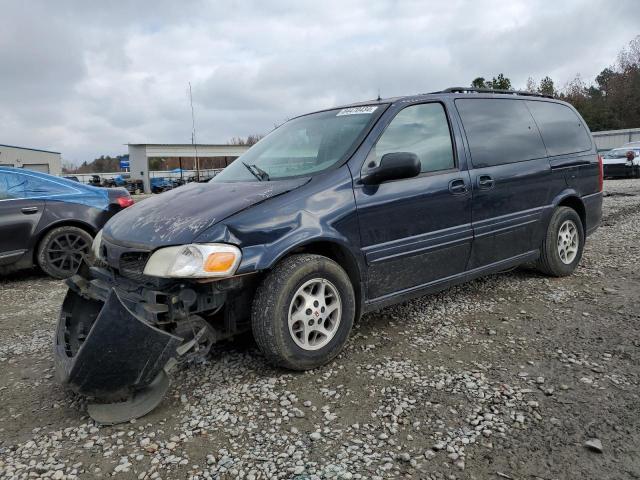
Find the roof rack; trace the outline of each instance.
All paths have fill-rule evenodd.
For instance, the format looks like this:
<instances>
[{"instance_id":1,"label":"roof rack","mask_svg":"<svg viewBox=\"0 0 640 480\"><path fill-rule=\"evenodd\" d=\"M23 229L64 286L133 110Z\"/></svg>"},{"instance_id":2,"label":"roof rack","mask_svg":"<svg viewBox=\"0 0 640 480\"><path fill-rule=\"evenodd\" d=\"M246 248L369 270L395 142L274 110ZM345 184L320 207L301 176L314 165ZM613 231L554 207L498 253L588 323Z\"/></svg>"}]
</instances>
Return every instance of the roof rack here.
<instances>
[{"instance_id":1,"label":"roof rack","mask_svg":"<svg viewBox=\"0 0 640 480\"><path fill-rule=\"evenodd\" d=\"M533 92L510 90L494 89L486 88L464 87L451 87L436 93L486 93L497 94L514 95L529 96L549 98L554 98L551 96L539 93Z\"/></svg>"}]
</instances>

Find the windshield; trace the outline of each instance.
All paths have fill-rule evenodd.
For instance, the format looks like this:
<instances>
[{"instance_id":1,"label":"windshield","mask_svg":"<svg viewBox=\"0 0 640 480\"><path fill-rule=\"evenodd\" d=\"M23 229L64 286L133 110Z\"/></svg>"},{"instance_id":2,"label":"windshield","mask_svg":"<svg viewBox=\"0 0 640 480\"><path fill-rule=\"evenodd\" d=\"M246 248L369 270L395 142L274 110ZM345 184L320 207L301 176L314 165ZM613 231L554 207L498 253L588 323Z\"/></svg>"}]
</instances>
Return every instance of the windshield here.
<instances>
[{"instance_id":1,"label":"windshield","mask_svg":"<svg viewBox=\"0 0 640 480\"><path fill-rule=\"evenodd\" d=\"M369 129L384 109L381 105L329 110L295 118L276 129L237 159L210 181L215 182L264 181L297 176L309 176L327 169L342 162L356 144L360 142Z\"/></svg>"},{"instance_id":2,"label":"windshield","mask_svg":"<svg viewBox=\"0 0 640 480\"><path fill-rule=\"evenodd\" d=\"M614 149L608 152L604 155L604 158L609 158L613 159L618 158L626 158L627 154L629 151L633 151L635 156L638 156L638 151L634 149L626 148L621 148L619 149Z\"/></svg>"}]
</instances>

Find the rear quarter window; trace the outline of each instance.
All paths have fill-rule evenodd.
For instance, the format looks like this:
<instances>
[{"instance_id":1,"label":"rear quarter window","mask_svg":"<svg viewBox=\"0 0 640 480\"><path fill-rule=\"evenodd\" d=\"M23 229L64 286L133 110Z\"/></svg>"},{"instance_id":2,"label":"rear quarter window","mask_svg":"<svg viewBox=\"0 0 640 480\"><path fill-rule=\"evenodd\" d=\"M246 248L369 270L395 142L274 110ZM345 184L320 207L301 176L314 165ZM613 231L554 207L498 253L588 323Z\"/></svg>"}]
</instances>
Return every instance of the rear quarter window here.
<instances>
[{"instance_id":1,"label":"rear quarter window","mask_svg":"<svg viewBox=\"0 0 640 480\"><path fill-rule=\"evenodd\" d=\"M460 115L468 142L474 167L479 168L542 158L546 157L546 151L539 132L533 119L523 100L509 99L465 98L455 100L456 107Z\"/></svg>"},{"instance_id":2,"label":"rear quarter window","mask_svg":"<svg viewBox=\"0 0 640 480\"><path fill-rule=\"evenodd\" d=\"M573 110L565 105L557 103L541 101L526 101L527 104L539 128L549 156L553 156L567 154L576 153L590 150L592 146L591 139L582 120L576 114Z\"/></svg>"},{"instance_id":3,"label":"rear quarter window","mask_svg":"<svg viewBox=\"0 0 640 480\"><path fill-rule=\"evenodd\" d=\"M46 198L46 197L75 194L79 191L61 183L38 178L21 172L12 172L0 171L0 200L15 199Z\"/></svg>"}]
</instances>

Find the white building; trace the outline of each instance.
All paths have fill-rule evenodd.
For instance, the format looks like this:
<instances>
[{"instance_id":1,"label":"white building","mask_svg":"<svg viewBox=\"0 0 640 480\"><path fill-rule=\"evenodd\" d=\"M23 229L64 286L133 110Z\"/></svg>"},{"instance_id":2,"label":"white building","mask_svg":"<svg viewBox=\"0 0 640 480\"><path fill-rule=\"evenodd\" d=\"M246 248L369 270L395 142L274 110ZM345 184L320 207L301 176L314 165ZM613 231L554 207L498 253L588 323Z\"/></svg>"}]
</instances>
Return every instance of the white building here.
<instances>
[{"instance_id":1,"label":"white building","mask_svg":"<svg viewBox=\"0 0 640 480\"><path fill-rule=\"evenodd\" d=\"M0 144L0 166L6 166L29 169L60 176L62 169L61 153L37 149L14 146Z\"/></svg>"},{"instance_id":2,"label":"white building","mask_svg":"<svg viewBox=\"0 0 640 480\"><path fill-rule=\"evenodd\" d=\"M632 129L626 129L606 131L592 132L598 151L607 150L619 147L626 143L634 141L640 141L640 128L636 128Z\"/></svg>"},{"instance_id":3,"label":"white building","mask_svg":"<svg viewBox=\"0 0 640 480\"><path fill-rule=\"evenodd\" d=\"M204 169L209 168L223 168L249 149L247 145L196 144L128 144L128 148L130 167L130 175L132 179L139 179L143 181L145 194L150 192L150 173L149 158L175 159L182 159L188 166L180 164L181 168L191 169L196 168ZM198 167L193 166L194 159L197 159Z\"/></svg>"}]
</instances>

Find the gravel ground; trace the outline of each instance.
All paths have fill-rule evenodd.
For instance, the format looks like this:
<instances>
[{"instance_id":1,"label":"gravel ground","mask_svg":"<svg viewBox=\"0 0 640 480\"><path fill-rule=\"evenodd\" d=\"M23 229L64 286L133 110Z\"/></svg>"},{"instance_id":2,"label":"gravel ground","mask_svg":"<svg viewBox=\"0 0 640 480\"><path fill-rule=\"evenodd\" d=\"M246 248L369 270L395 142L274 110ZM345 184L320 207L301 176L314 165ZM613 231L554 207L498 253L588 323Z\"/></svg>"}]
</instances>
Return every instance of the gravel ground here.
<instances>
[{"instance_id":1,"label":"gravel ground","mask_svg":"<svg viewBox=\"0 0 640 480\"><path fill-rule=\"evenodd\" d=\"M134 478L355 479L360 478L487 479L640 478L640 360L638 247L640 243L640 180L607 181L603 226L589 239L582 263L572 278L551 279L525 268L487 278L365 316L355 328L345 351L332 363L313 372L295 373L269 368L249 337L219 345L207 363L176 372L170 394L157 410L140 420L114 427L100 427L88 418L82 399L62 390L53 377L51 337L65 289L61 283L29 271L0 281L0 478Z\"/></svg>"}]
</instances>

